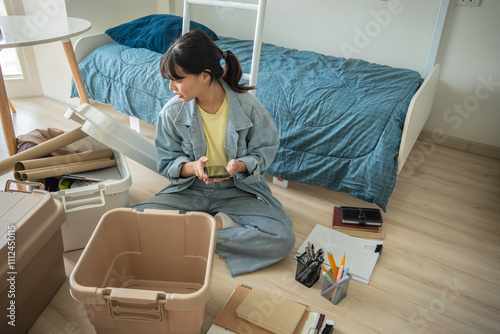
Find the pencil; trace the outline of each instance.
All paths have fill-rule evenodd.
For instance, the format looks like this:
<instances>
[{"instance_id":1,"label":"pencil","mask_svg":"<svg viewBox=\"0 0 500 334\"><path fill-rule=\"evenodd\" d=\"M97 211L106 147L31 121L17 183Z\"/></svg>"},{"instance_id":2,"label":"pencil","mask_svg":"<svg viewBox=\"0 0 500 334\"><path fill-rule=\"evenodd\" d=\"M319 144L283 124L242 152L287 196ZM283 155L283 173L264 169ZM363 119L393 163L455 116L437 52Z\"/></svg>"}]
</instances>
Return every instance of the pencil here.
<instances>
[{"instance_id":1,"label":"pencil","mask_svg":"<svg viewBox=\"0 0 500 334\"><path fill-rule=\"evenodd\" d=\"M344 266L345 266L345 252L341 261L341 265Z\"/></svg>"},{"instance_id":2,"label":"pencil","mask_svg":"<svg viewBox=\"0 0 500 334\"><path fill-rule=\"evenodd\" d=\"M338 270L333 256L331 252L329 252L327 256L331 267L334 278L334 280L332 281L336 282L336 278L338 274Z\"/></svg>"},{"instance_id":3,"label":"pencil","mask_svg":"<svg viewBox=\"0 0 500 334\"><path fill-rule=\"evenodd\" d=\"M332 276L323 264L322 265L323 270L324 270L328 275L333 282L335 282L334 278Z\"/></svg>"}]
</instances>

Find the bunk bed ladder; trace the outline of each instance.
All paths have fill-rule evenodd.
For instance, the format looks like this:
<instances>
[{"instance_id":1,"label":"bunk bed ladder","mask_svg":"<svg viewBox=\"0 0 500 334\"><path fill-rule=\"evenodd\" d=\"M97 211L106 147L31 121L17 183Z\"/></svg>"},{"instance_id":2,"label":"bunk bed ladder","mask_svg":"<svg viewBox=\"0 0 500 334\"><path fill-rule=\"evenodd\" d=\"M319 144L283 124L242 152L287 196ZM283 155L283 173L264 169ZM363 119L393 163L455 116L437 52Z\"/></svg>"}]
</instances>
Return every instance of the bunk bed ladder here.
<instances>
[{"instance_id":1,"label":"bunk bed ladder","mask_svg":"<svg viewBox=\"0 0 500 334\"><path fill-rule=\"evenodd\" d=\"M190 7L191 4L205 5L210 6L231 8L235 9L252 10L257 12L256 24L255 29L253 50L252 57L250 74L244 73L243 78L245 80L249 80L249 86L256 86L257 82L262 40L262 34L264 21L265 11L267 0L259 0L259 4L254 4L238 2L226 1L195 0L184 0L183 19L183 23L182 32L183 34L189 31L191 18ZM250 91L255 95L255 90Z\"/></svg>"}]
</instances>

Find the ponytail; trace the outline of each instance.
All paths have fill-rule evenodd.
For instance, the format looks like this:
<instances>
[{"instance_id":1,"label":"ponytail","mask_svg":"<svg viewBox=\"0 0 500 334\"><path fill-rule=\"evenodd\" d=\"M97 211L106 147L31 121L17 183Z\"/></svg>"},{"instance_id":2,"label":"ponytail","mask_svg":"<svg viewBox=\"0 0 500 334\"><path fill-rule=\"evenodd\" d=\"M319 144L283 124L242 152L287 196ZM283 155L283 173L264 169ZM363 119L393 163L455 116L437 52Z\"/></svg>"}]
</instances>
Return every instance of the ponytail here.
<instances>
[{"instance_id":1,"label":"ponytail","mask_svg":"<svg viewBox=\"0 0 500 334\"><path fill-rule=\"evenodd\" d=\"M247 86L247 82L240 83L241 78L243 73L238 59L236 55L228 50L223 52L223 59L225 62L224 69L225 69L224 73L222 77L234 91L241 93L251 90L256 88L253 86Z\"/></svg>"}]
</instances>

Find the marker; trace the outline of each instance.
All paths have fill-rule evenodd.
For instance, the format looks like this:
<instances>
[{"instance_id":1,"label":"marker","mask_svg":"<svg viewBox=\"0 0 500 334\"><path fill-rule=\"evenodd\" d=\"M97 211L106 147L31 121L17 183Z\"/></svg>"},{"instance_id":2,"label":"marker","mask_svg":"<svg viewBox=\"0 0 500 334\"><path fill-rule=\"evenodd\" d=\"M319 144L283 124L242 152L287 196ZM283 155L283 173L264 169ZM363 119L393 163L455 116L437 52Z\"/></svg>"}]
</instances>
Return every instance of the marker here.
<instances>
[{"instance_id":1,"label":"marker","mask_svg":"<svg viewBox=\"0 0 500 334\"><path fill-rule=\"evenodd\" d=\"M339 282L341 281L343 273L344 267L343 265L340 265L337 276L336 277L336 281L335 281L337 285L332 292L332 294L331 299L333 303L334 301L335 295L337 294Z\"/></svg>"},{"instance_id":2,"label":"marker","mask_svg":"<svg viewBox=\"0 0 500 334\"><path fill-rule=\"evenodd\" d=\"M339 281L335 284L340 285L344 283L348 280L349 277L345 276L343 278L339 280Z\"/></svg>"},{"instance_id":3,"label":"marker","mask_svg":"<svg viewBox=\"0 0 500 334\"><path fill-rule=\"evenodd\" d=\"M342 277L344 270L344 266L342 265L340 265L338 272L337 279L336 277L336 282L340 280Z\"/></svg>"}]
</instances>

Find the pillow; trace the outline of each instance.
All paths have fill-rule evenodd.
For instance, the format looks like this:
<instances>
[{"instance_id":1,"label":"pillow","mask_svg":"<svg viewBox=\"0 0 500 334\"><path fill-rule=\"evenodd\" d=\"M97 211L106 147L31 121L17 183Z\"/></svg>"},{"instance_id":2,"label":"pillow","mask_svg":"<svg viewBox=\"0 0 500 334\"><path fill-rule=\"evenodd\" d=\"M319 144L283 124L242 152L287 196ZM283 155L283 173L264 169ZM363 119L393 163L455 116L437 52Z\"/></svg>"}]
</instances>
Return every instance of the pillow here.
<instances>
[{"instance_id":1,"label":"pillow","mask_svg":"<svg viewBox=\"0 0 500 334\"><path fill-rule=\"evenodd\" d=\"M106 30L105 33L118 43L131 47L138 48L145 48L162 54L166 52L171 44L182 34L182 17L165 14L154 14L137 19ZM191 20L190 29L200 29L214 40L218 40L217 35L211 30L205 26Z\"/></svg>"}]
</instances>

